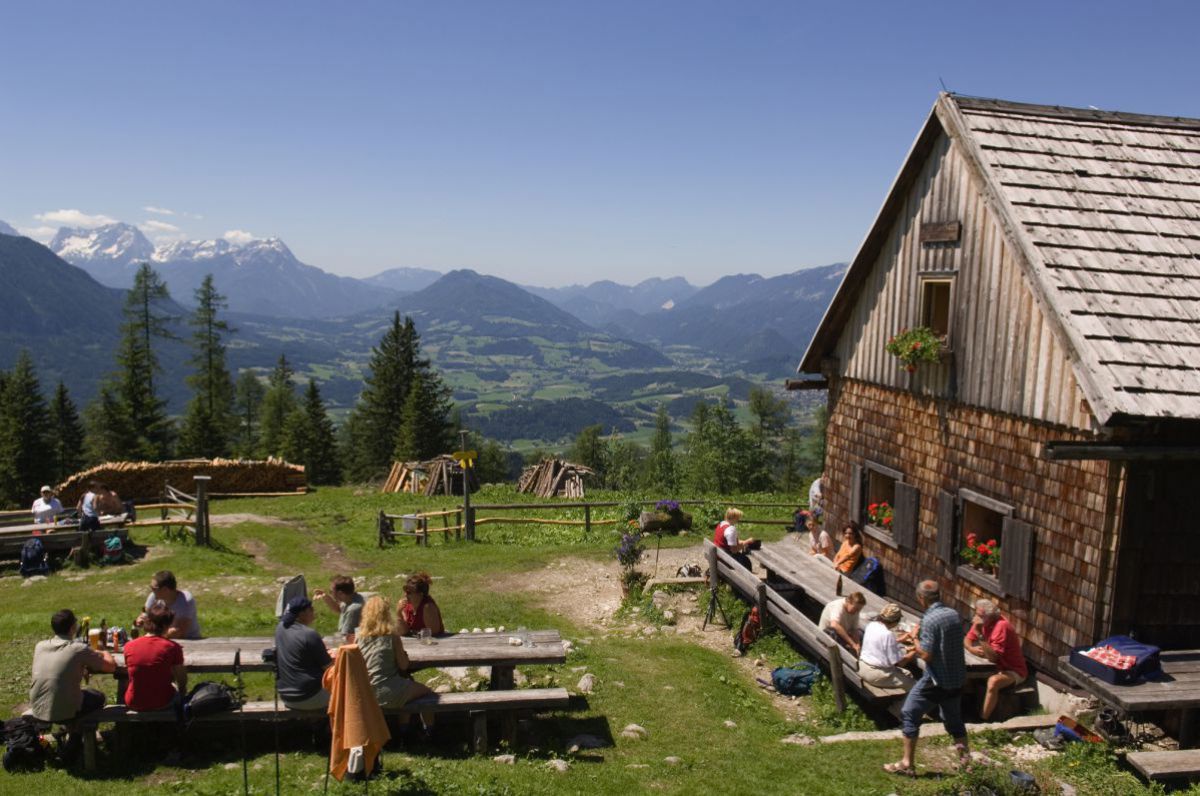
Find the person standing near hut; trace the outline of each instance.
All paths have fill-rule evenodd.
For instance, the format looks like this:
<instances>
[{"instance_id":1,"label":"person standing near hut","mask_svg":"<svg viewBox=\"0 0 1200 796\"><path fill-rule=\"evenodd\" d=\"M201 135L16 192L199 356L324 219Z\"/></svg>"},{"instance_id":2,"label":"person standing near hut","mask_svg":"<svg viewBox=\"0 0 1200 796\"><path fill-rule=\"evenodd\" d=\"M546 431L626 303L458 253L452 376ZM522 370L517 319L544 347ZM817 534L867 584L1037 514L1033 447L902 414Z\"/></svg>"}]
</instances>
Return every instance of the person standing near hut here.
<instances>
[{"instance_id":1,"label":"person standing near hut","mask_svg":"<svg viewBox=\"0 0 1200 796\"><path fill-rule=\"evenodd\" d=\"M966 676L963 627L958 613L941 602L939 585L935 581L926 580L917 585L916 598L924 613L914 648L916 654L925 664L925 671L909 693L902 708L903 755L901 761L884 765L884 771L915 777L915 755L922 718L934 707L939 708L944 727L953 740L960 764L965 768L970 762L968 740L961 713L961 692Z\"/></svg>"}]
</instances>

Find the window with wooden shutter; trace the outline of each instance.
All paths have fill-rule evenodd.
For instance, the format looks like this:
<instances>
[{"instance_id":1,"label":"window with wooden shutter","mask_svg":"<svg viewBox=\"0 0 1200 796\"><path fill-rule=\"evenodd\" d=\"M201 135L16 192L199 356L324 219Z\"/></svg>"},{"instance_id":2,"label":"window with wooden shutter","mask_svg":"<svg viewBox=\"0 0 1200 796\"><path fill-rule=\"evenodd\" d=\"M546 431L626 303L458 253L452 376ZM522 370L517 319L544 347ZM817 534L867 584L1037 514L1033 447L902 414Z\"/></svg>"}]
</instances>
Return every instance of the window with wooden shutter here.
<instances>
[{"instance_id":1,"label":"window with wooden shutter","mask_svg":"<svg viewBox=\"0 0 1200 796\"><path fill-rule=\"evenodd\" d=\"M918 534L919 512L919 493L915 486L898 481L895 485L895 503L893 527L894 540L900 549L909 552L915 550Z\"/></svg>"},{"instance_id":2,"label":"window with wooden shutter","mask_svg":"<svg viewBox=\"0 0 1200 796\"><path fill-rule=\"evenodd\" d=\"M903 474L899 471L871 460L865 460L862 466L863 472L862 476L863 494L861 501L863 508L861 523L865 534L893 548L898 546L894 530L897 495L896 486L903 481Z\"/></svg>"},{"instance_id":3,"label":"window with wooden shutter","mask_svg":"<svg viewBox=\"0 0 1200 796\"><path fill-rule=\"evenodd\" d=\"M938 522L936 551L939 559L946 563L953 564L955 561L956 499L953 494L945 491L939 491L938 498Z\"/></svg>"},{"instance_id":4,"label":"window with wooden shutter","mask_svg":"<svg viewBox=\"0 0 1200 796\"><path fill-rule=\"evenodd\" d=\"M863 520L863 467L859 464L851 464L851 470L849 504L849 519L861 525Z\"/></svg>"},{"instance_id":5,"label":"window with wooden shutter","mask_svg":"<svg viewBox=\"0 0 1200 796\"><path fill-rule=\"evenodd\" d=\"M1033 527L1028 523L1009 516L1003 520L1003 545L999 576L1000 583L1006 595L1017 597L1023 600L1029 600L1032 592L1032 586L1034 539Z\"/></svg>"},{"instance_id":6,"label":"window with wooden shutter","mask_svg":"<svg viewBox=\"0 0 1200 796\"><path fill-rule=\"evenodd\" d=\"M959 489L957 534L954 554L957 565L956 574L997 595L1009 593L1004 584L1004 564L1011 556L1020 555L1016 549L1010 550L1008 532L1014 509L1012 505L970 489Z\"/></svg>"}]
</instances>

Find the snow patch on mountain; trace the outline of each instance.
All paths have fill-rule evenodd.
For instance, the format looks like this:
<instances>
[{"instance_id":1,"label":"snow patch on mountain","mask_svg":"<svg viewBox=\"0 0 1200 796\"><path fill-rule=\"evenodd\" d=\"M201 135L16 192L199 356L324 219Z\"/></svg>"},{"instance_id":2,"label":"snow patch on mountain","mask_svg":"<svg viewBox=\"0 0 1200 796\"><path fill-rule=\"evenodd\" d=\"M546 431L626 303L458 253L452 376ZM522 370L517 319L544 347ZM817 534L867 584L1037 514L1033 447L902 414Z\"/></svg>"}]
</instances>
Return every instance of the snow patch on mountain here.
<instances>
[{"instance_id":1,"label":"snow patch on mountain","mask_svg":"<svg viewBox=\"0 0 1200 796\"><path fill-rule=\"evenodd\" d=\"M94 228L60 228L48 247L57 255L73 264L79 265L81 261L86 262L102 261L112 263L126 264L148 260L155 254L155 247L138 228L128 224L119 222Z\"/></svg>"}]
</instances>

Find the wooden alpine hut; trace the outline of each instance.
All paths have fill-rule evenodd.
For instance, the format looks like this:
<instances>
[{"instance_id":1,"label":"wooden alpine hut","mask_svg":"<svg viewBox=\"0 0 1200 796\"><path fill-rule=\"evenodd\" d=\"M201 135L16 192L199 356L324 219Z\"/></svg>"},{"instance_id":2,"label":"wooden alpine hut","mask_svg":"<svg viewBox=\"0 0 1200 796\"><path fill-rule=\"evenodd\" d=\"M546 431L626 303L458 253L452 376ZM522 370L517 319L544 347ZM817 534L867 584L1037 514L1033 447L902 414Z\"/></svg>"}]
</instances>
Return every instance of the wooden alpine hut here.
<instances>
[{"instance_id":1,"label":"wooden alpine hut","mask_svg":"<svg viewBox=\"0 0 1200 796\"><path fill-rule=\"evenodd\" d=\"M889 593L907 601L922 578L939 579L947 602L966 615L976 597L996 598L1023 637L1026 656L1045 671L1072 648L1120 631L1167 648L1200 647L1200 514L1193 507L1200 478L1200 120L1024 104L943 94L938 98L804 356L792 388L828 388L829 402L825 496L831 532L850 518L864 523L868 551L883 563ZM933 355L909 368L886 348L900 332L920 327L941 338ZM979 544L1001 551L997 554L979 555Z\"/></svg>"}]
</instances>

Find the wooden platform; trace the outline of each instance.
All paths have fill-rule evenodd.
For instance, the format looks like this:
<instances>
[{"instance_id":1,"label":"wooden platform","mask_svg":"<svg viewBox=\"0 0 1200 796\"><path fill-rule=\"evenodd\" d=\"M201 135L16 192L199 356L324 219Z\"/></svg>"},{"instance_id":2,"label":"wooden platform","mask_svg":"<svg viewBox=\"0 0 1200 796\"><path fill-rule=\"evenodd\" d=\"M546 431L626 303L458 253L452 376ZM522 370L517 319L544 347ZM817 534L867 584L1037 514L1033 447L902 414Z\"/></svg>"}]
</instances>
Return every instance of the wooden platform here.
<instances>
[{"instance_id":1,"label":"wooden platform","mask_svg":"<svg viewBox=\"0 0 1200 796\"><path fill-rule=\"evenodd\" d=\"M1127 755L1126 761L1148 780L1172 780L1200 778L1200 750L1175 750L1165 751L1132 752Z\"/></svg>"}]
</instances>

